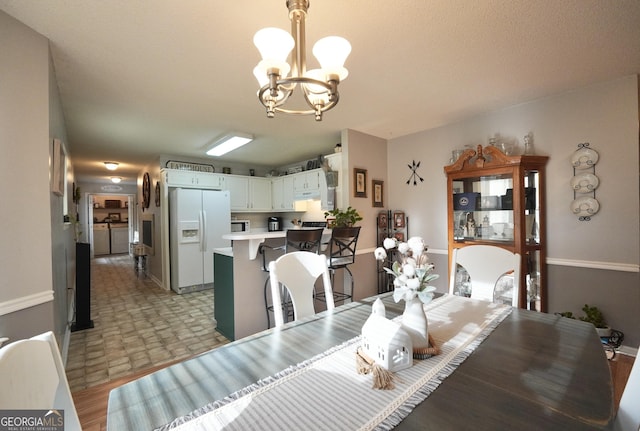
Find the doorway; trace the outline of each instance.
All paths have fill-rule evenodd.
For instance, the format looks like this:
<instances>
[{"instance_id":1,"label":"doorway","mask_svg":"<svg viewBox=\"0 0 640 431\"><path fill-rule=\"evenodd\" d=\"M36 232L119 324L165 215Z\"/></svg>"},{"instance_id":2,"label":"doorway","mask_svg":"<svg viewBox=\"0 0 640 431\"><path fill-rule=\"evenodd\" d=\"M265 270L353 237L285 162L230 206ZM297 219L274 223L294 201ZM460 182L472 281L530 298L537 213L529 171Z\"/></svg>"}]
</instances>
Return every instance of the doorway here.
<instances>
[{"instance_id":1,"label":"doorway","mask_svg":"<svg viewBox=\"0 0 640 431\"><path fill-rule=\"evenodd\" d=\"M137 241L137 215L135 209L135 194L89 193L86 200L87 206L87 229L89 242L91 246L91 257L106 255L130 253L130 244Z\"/></svg>"}]
</instances>

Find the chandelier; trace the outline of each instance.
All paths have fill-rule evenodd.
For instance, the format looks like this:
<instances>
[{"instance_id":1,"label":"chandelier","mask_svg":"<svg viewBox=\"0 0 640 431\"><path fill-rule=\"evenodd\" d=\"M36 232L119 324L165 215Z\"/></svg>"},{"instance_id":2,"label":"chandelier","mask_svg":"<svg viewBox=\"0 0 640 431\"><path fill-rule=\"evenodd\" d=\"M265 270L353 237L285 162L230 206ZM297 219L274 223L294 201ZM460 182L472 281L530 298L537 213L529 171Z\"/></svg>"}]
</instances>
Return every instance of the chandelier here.
<instances>
[{"instance_id":1,"label":"chandelier","mask_svg":"<svg viewBox=\"0 0 640 431\"><path fill-rule=\"evenodd\" d=\"M322 114L335 106L339 100L338 84L348 76L348 71L343 65L351 50L351 46L346 39L336 36L324 37L313 46L313 54L321 65L320 69L306 70L305 21L310 2L306 0L287 0L286 4L289 10L289 18L291 22L291 34L279 28L264 28L256 33L253 40L263 59L255 67L253 72L261 87L258 91L259 100L266 107L267 118L273 118L276 112L295 115L315 115L315 121L322 121ZM298 86L307 104L298 109L283 107ZM292 50L291 65L287 62L287 58Z\"/></svg>"}]
</instances>

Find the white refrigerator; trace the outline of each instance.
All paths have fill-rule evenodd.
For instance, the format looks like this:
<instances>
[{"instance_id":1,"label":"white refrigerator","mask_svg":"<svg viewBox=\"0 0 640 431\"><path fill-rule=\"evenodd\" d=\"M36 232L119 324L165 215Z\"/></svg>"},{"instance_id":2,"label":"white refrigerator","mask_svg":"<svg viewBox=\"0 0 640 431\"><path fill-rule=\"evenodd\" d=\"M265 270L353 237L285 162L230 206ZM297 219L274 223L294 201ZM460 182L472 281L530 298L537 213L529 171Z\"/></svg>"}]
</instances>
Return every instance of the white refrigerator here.
<instances>
[{"instance_id":1,"label":"white refrigerator","mask_svg":"<svg viewBox=\"0 0 640 431\"><path fill-rule=\"evenodd\" d=\"M213 266L213 250L217 248L230 247L230 241L222 239L222 235L230 232L230 198L229 191L223 191L175 188L170 191L169 199L170 209L170 218L171 288L179 294L213 288L214 273Z\"/></svg>"}]
</instances>

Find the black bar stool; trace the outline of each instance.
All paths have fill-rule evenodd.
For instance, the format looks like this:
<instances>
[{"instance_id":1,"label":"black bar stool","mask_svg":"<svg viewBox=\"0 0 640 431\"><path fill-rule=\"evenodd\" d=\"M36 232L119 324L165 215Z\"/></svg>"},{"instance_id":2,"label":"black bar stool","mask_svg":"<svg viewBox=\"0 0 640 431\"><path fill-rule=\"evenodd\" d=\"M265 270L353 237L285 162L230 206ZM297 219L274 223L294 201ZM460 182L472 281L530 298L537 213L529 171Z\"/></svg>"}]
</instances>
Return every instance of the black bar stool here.
<instances>
[{"instance_id":1,"label":"black bar stool","mask_svg":"<svg viewBox=\"0 0 640 431\"><path fill-rule=\"evenodd\" d=\"M342 269L349 274L350 282L350 288L348 293L345 285L343 285L343 292L337 292L333 290L334 303L338 304L340 302L344 303L348 300L352 301L354 286L354 278L348 266L354 263L355 259L357 242L359 237L360 227L333 227L332 234L329 244L328 266L330 271L332 287L335 286L334 279L336 270ZM318 292L315 299L326 302L326 300L324 292Z\"/></svg>"}]
</instances>

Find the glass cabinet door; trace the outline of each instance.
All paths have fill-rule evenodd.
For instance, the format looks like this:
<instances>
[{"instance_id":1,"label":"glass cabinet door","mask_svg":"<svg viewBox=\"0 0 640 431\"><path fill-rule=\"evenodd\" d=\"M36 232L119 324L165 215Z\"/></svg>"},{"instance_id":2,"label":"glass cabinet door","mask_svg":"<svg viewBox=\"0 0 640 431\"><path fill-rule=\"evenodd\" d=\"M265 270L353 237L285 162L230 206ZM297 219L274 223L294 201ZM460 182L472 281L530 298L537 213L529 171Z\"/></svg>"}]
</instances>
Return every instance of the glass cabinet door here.
<instances>
[{"instance_id":1,"label":"glass cabinet door","mask_svg":"<svg viewBox=\"0 0 640 431\"><path fill-rule=\"evenodd\" d=\"M524 179L525 191L524 216L525 228L525 242L528 244L540 244L540 231L539 227L540 213L539 201L540 203L539 189L539 173L536 171L525 171Z\"/></svg>"},{"instance_id":2,"label":"glass cabinet door","mask_svg":"<svg viewBox=\"0 0 640 431\"><path fill-rule=\"evenodd\" d=\"M485 176L453 181L453 229L455 241L471 241L478 240L487 241L514 242L513 184L513 176L505 174L503 175Z\"/></svg>"}]
</instances>

